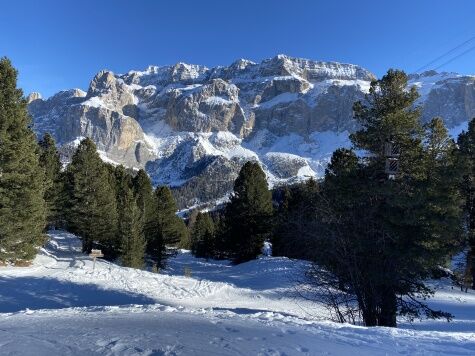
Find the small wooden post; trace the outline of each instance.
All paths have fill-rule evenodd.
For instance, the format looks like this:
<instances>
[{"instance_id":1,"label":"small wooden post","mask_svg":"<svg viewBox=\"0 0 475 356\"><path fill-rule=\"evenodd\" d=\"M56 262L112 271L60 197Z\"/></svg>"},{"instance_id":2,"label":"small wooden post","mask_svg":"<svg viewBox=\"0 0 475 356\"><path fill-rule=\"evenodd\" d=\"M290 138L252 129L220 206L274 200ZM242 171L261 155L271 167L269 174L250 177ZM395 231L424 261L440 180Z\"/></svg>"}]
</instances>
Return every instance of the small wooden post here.
<instances>
[{"instance_id":1,"label":"small wooden post","mask_svg":"<svg viewBox=\"0 0 475 356\"><path fill-rule=\"evenodd\" d=\"M152 272L155 273L159 273L159 269L157 263L153 263L152 268Z\"/></svg>"},{"instance_id":2,"label":"small wooden post","mask_svg":"<svg viewBox=\"0 0 475 356\"><path fill-rule=\"evenodd\" d=\"M92 249L90 255L89 253L89 257L93 258L93 272L95 269L96 258L100 258L104 257L101 250L96 249Z\"/></svg>"}]
</instances>

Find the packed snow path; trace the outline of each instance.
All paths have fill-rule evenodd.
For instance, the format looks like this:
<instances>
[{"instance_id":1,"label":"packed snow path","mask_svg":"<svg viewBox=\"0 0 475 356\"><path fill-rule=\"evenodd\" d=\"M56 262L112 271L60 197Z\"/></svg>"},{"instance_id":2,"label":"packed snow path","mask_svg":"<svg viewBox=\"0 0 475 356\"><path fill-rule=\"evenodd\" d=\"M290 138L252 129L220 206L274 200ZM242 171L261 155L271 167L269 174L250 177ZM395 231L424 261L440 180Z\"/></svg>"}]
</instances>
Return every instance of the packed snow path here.
<instances>
[{"instance_id":1,"label":"packed snow path","mask_svg":"<svg viewBox=\"0 0 475 356\"><path fill-rule=\"evenodd\" d=\"M324 313L309 302L296 297L295 284L301 277L306 263L282 258L264 258L237 266L231 266L228 262L197 259L185 251L170 259L168 268L159 274L121 267L99 259L94 270L91 259L80 252L80 241L72 235L64 232L53 232L48 244L40 253L31 267L24 268L0 267L0 355L87 355L91 354L126 355L342 355L358 352L363 355L420 354L475 355L475 293L464 294L444 285L432 303L455 314L455 322L433 321L402 325L401 329L379 328L366 328L323 321ZM191 268L192 277L183 277L184 267Z\"/></svg>"}]
</instances>

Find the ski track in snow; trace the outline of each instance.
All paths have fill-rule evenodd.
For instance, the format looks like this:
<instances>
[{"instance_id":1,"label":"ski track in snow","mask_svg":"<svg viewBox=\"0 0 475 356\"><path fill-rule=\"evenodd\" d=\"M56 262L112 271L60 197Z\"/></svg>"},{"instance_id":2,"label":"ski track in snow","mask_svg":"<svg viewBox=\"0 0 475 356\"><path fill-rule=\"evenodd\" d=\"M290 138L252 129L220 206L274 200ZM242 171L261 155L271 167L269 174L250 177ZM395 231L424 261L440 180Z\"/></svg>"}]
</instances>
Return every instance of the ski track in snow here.
<instances>
[{"instance_id":1,"label":"ski track in snow","mask_svg":"<svg viewBox=\"0 0 475 356\"><path fill-rule=\"evenodd\" d=\"M80 241L69 233L56 231L29 268L0 267L0 355L296 355L346 355L357 351L362 355L434 355L475 355L475 293L462 293L443 282L439 283L439 290L431 302L433 306L452 312L455 316L454 322L430 321L410 323L400 322L400 328L368 328L325 321L325 310L298 297L295 290L296 281L302 276L306 263L285 258L266 257L236 266L230 265L228 261L218 261L193 258L188 251L181 251L177 256L170 259L168 267L159 274L122 267L106 261L98 260L94 271L91 259L81 253ZM192 277L183 276L185 267L192 268Z\"/></svg>"}]
</instances>

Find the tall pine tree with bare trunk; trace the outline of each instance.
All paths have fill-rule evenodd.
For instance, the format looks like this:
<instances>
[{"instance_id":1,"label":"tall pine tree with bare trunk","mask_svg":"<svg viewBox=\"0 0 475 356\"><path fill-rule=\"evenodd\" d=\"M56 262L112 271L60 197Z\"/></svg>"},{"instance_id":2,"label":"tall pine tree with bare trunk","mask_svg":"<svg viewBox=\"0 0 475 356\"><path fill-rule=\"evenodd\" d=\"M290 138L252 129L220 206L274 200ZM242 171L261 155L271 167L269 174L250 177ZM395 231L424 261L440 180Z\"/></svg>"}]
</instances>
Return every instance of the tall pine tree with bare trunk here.
<instances>
[{"instance_id":1,"label":"tall pine tree with bare trunk","mask_svg":"<svg viewBox=\"0 0 475 356\"><path fill-rule=\"evenodd\" d=\"M423 300L431 295L432 291L425 281L436 276L439 266L455 248L461 232L461 201L458 189L454 155L456 147L449 137L441 119L435 119L425 126L421 124L419 110L413 106L418 96L415 88L407 89L407 76L401 71L391 70L382 78L372 83L365 102L357 102L354 107L356 119L361 128L350 136L354 147L365 154L358 158L352 150L339 150L335 152L326 171L318 213L320 219L314 230L319 232L317 238L320 246L316 250L316 263L325 269L326 274L319 274L316 268L314 277L330 277L337 283L332 286L342 293L354 296L366 326L384 326L395 327L397 313L413 318L424 315L431 318L450 316L446 313L431 309ZM398 163L394 177L390 177L385 166L390 146L396 150Z\"/></svg>"}]
</instances>

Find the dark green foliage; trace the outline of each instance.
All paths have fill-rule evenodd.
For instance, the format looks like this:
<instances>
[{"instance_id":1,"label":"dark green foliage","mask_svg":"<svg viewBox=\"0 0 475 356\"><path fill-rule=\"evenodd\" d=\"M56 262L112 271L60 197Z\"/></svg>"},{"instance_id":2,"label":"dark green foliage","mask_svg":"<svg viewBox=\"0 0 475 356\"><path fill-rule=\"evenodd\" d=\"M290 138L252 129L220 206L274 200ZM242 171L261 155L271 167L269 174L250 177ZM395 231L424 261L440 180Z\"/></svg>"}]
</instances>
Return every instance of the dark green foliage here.
<instances>
[{"instance_id":1,"label":"dark green foliage","mask_svg":"<svg viewBox=\"0 0 475 356\"><path fill-rule=\"evenodd\" d=\"M182 240L187 232L186 226L183 220L176 215L177 207L175 200L169 187L165 186L156 187L155 196L157 207L157 215L164 241L168 245L176 245Z\"/></svg>"},{"instance_id":2,"label":"dark green foliage","mask_svg":"<svg viewBox=\"0 0 475 356\"><path fill-rule=\"evenodd\" d=\"M207 213L211 216L213 223L214 229L213 246L213 250L214 254L211 258L218 259L227 259L231 257L230 252L228 247L229 243L228 240L228 236L229 230L226 224L225 214L226 210L225 209L221 209Z\"/></svg>"},{"instance_id":3,"label":"dark green foliage","mask_svg":"<svg viewBox=\"0 0 475 356\"><path fill-rule=\"evenodd\" d=\"M27 111L27 105L21 90L16 88L17 72L12 66L8 59L2 58L0 62L0 262L12 262L12 263L31 260L35 256L37 247L44 241L43 231L45 227L46 208L44 200L44 173L39 164L38 147L35 136L30 128L31 120Z\"/></svg>"},{"instance_id":4,"label":"dark green foliage","mask_svg":"<svg viewBox=\"0 0 475 356\"><path fill-rule=\"evenodd\" d=\"M192 243L191 236L197 217L200 212L198 209L193 209L186 220L186 224L188 232L185 239L181 241L180 242L180 248L190 250L192 249Z\"/></svg>"},{"instance_id":5,"label":"dark green foliage","mask_svg":"<svg viewBox=\"0 0 475 356\"><path fill-rule=\"evenodd\" d=\"M307 233L313 229L314 218L317 213L318 205L318 201L317 197L319 190L318 184L315 180L311 179L306 182L292 186L287 186L278 191L278 196L279 206L276 212L275 223L276 226L271 240L272 244L272 252L273 256L284 256L294 258L312 260L315 253L315 238Z\"/></svg>"},{"instance_id":6,"label":"dark green foliage","mask_svg":"<svg viewBox=\"0 0 475 356\"><path fill-rule=\"evenodd\" d=\"M115 168L115 175L117 186L116 190L118 215L118 234L120 242L120 255L122 263L125 267L140 268L144 267L145 242L143 224L143 214L138 206L134 195L131 175L127 173L123 166L119 166Z\"/></svg>"},{"instance_id":7,"label":"dark green foliage","mask_svg":"<svg viewBox=\"0 0 475 356\"><path fill-rule=\"evenodd\" d=\"M419 96L415 87L413 87L408 91L405 90L407 85L407 77L404 72L396 70L389 70L387 74L377 81L372 82L369 93L366 97L366 102L356 102L354 105L355 118L362 128L358 131L351 135L351 139L356 148L367 150L375 155L378 161L384 158L384 148L386 140L391 139L402 145L402 152L406 152L405 145L413 146L416 141L421 138L422 128L420 125L420 113L418 108L414 109L413 105L415 101Z\"/></svg>"},{"instance_id":8,"label":"dark green foliage","mask_svg":"<svg viewBox=\"0 0 475 356\"><path fill-rule=\"evenodd\" d=\"M359 158L350 150L336 150L326 171L324 184L318 196L317 218L314 222L313 231L318 231L315 260L325 271L314 268L312 275L321 287L328 286L328 281L335 281L329 290L336 289L342 294L355 297L366 325L396 326L396 312L413 317L420 317L422 313L429 317L448 317L446 313L433 310L416 298L429 296L433 292L423 281L435 276L435 272L453 249L460 233L460 197L457 190L453 142L447 138L447 133L441 120L435 119L424 128L420 123L418 110L412 108L417 95L414 89L406 92L407 78L403 72L390 70L381 80L372 83L366 103L355 103L355 117L362 128L351 136L355 148L367 150L367 157ZM398 173L394 180L389 179L385 171L385 143L390 140L401 147ZM346 319L338 310L339 320Z\"/></svg>"},{"instance_id":9,"label":"dark green foliage","mask_svg":"<svg viewBox=\"0 0 475 356\"><path fill-rule=\"evenodd\" d=\"M273 208L272 201L272 195L268 188L265 174L260 167L258 163L252 162L247 162L242 168L234 185L234 191L230 202L226 208L225 218L227 251L228 250L231 256L236 263L248 261L256 258L261 252L262 247L265 240L271 237Z\"/></svg>"},{"instance_id":10,"label":"dark green foliage","mask_svg":"<svg viewBox=\"0 0 475 356\"><path fill-rule=\"evenodd\" d=\"M468 242L471 251L470 255L471 259L467 264L470 270L466 272L471 275L465 279L471 280L471 288L475 290L475 206L475 119L472 119L469 124L467 131L462 133L458 139L459 152L458 156L459 160L459 166L462 172L461 191L465 201L465 217L468 234Z\"/></svg>"},{"instance_id":11,"label":"dark green foliage","mask_svg":"<svg viewBox=\"0 0 475 356\"><path fill-rule=\"evenodd\" d=\"M215 230L213 221L211 217L208 213L197 213L196 220L193 226L191 234L192 253L197 257L207 258L211 258L215 256L215 246L214 242L215 234Z\"/></svg>"},{"instance_id":12,"label":"dark green foliage","mask_svg":"<svg viewBox=\"0 0 475 356\"><path fill-rule=\"evenodd\" d=\"M140 210L143 222L144 235L146 240L150 240L150 230L154 216L155 207L154 207L153 188L149 177L145 171L141 168L136 174L132 181L134 193L136 197L138 206Z\"/></svg>"},{"instance_id":13,"label":"dark green foliage","mask_svg":"<svg viewBox=\"0 0 475 356\"><path fill-rule=\"evenodd\" d=\"M153 197L153 218L148 232L147 251L158 264L163 265L166 254L165 246L169 245L176 246L180 241L185 240L188 233L187 228L183 220L176 215L177 209L176 203L169 187L161 186L156 188Z\"/></svg>"},{"instance_id":14,"label":"dark green foliage","mask_svg":"<svg viewBox=\"0 0 475 356\"><path fill-rule=\"evenodd\" d=\"M39 161L41 166L45 172L45 187L46 189L44 197L47 207L47 221L48 225L58 227L61 223L64 206L64 182L61 172L62 164L61 166L60 156L56 148L55 142L52 136L48 133L46 133L41 141L39 141L40 153Z\"/></svg>"},{"instance_id":15,"label":"dark green foliage","mask_svg":"<svg viewBox=\"0 0 475 356\"><path fill-rule=\"evenodd\" d=\"M118 220L116 198L116 191L114 182L113 169L107 167L100 158L96 150L96 146L91 139L85 138L79 145L67 169L67 187L69 195L69 206L67 220L69 229L80 236L83 242L83 251L89 252L94 244L98 245L108 257L115 257L120 246L120 241L117 236L117 224Z\"/></svg>"}]
</instances>

